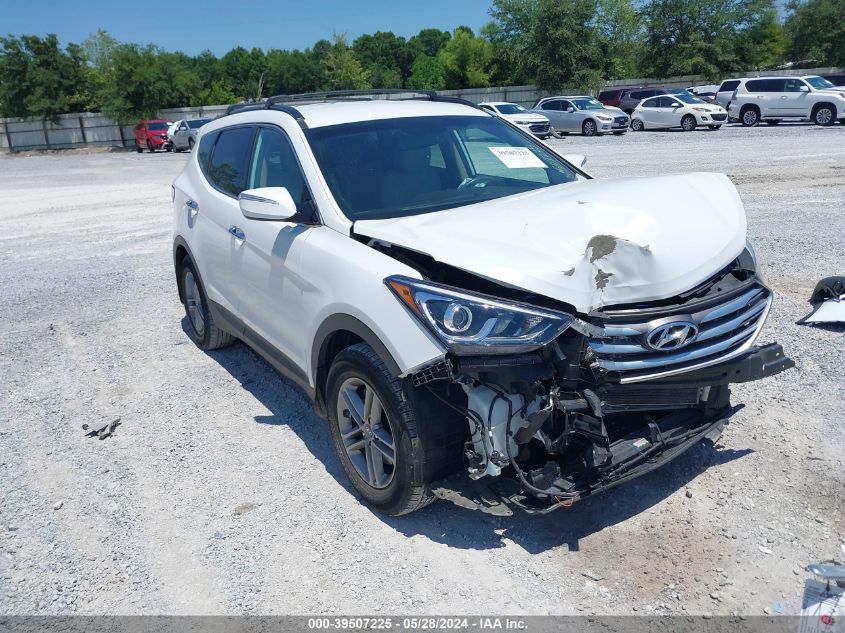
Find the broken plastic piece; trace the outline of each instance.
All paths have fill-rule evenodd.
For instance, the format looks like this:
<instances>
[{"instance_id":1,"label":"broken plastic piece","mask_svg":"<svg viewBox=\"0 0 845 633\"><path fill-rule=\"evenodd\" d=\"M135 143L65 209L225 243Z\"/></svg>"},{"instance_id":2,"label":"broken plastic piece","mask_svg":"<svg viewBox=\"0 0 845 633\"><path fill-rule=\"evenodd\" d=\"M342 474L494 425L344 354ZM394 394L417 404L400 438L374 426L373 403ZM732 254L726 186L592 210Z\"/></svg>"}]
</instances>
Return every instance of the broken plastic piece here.
<instances>
[{"instance_id":1,"label":"broken plastic piece","mask_svg":"<svg viewBox=\"0 0 845 633\"><path fill-rule=\"evenodd\" d=\"M814 308L812 312L798 322L799 324L814 323L845 323L845 276L832 276L820 280L816 286L811 296L810 301Z\"/></svg>"},{"instance_id":2,"label":"broken plastic piece","mask_svg":"<svg viewBox=\"0 0 845 633\"><path fill-rule=\"evenodd\" d=\"M109 422L102 422L90 425L86 423L82 425L83 430L88 431L88 436L97 436L101 441L112 434L116 427L120 424L121 418L119 417Z\"/></svg>"}]
</instances>

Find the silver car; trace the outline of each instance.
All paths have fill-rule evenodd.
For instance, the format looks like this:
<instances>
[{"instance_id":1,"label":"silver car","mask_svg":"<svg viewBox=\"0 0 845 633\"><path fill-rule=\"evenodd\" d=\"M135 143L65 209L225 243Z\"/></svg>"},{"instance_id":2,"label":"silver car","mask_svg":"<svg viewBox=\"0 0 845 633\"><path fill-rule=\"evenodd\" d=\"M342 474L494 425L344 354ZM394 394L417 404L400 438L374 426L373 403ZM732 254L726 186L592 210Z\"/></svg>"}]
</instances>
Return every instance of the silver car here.
<instances>
[{"instance_id":1,"label":"silver car","mask_svg":"<svg viewBox=\"0 0 845 633\"><path fill-rule=\"evenodd\" d=\"M170 140L172 147L175 151L192 150L196 142L199 129L211 119L196 119L194 120L182 120L177 123L174 134Z\"/></svg>"},{"instance_id":2,"label":"silver car","mask_svg":"<svg viewBox=\"0 0 845 633\"><path fill-rule=\"evenodd\" d=\"M540 99L531 110L542 114L549 118L555 131L561 134L573 133L588 136L594 136L609 133L616 135L621 135L628 131L630 120L629 116L617 108L605 106L592 97L587 95L579 96L559 96Z\"/></svg>"}]
</instances>

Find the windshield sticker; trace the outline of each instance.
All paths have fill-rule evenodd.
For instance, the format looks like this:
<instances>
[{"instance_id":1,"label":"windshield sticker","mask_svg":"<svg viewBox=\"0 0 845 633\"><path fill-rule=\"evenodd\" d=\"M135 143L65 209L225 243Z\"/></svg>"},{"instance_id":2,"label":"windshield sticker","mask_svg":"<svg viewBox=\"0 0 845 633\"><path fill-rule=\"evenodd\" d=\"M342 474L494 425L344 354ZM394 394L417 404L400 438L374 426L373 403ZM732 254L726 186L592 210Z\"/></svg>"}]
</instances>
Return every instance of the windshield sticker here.
<instances>
[{"instance_id":1,"label":"windshield sticker","mask_svg":"<svg viewBox=\"0 0 845 633\"><path fill-rule=\"evenodd\" d=\"M527 147L489 147L488 149L507 167L511 169L524 168L544 168L548 167Z\"/></svg>"}]
</instances>

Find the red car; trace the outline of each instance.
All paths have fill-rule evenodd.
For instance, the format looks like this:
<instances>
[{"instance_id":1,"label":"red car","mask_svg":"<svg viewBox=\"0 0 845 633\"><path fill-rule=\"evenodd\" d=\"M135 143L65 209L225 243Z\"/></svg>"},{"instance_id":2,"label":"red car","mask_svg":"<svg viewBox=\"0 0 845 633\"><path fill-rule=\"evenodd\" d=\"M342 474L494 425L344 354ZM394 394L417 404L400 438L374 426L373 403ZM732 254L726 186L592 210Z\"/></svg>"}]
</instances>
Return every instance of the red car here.
<instances>
[{"instance_id":1,"label":"red car","mask_svg":"<svg viewBox=\"0 0 845 633\"><path fill-rule=\"evenodd\" d=\"M145 148L152 152L162 149L170 149L167 132L170 122L165 120L143 120L136 125L134 129L134 135L136 151L140 154Z\"/></svg>"},{"instance_id":2,"label":"red car","mask_svg":"<svg viewBox=\"0 0 845 633\"><path fill-rule=\"evenodd\" d=\"M621 87L606 88L605 90L601 91L597 99L601 103L606 106L616 107L620 107L620 103L626 91L642 87L643 86L619 86Z\"/></svg>"}]
</instances>

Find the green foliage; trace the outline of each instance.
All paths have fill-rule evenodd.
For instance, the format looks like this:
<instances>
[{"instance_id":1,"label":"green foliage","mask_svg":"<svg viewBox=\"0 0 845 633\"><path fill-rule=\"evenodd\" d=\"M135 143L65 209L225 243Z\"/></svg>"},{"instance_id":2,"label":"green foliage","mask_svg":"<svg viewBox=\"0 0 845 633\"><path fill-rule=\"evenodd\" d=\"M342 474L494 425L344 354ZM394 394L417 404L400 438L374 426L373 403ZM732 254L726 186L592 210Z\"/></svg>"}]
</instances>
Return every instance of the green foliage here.
<instances>
[{"instance_id":1,"label":"green foliage","mask_svg":"<svg viewBox=\"0 0 845 633\"><path fill-rule=\"evenodd\" d=\"M481 37L476 37L468 27L458 27L455 31L453 36L439 52L437 58L445 74L446 88L455 89L465 87L486 87L490 85L490 78L488 70L492 59L492 46L487 40Z\"/></svg>"},{"instance_id":2,"label":"green foliage","mask_svg":"<svg viewBox=\"0 0 845 633\"><path fill-rule=\"evenodd\" d=\"M347 43L344 35L335 34L333 43L327 51L324 58L324 62L326 82L326 88L330 90L365 89L370 87L370 74L360 63Z\"/></svg>"},{"instance_id":3,"label":"green foliage","mask_svg":"<svg viewBox=\"0 0 845 633\"><path fill-rule=\"evenodd\" d=\"M413 61L413 54L409 45L404 38L395 36L392 32L383 32L379 31L372 35L362 35L353 42L353 52L356 58L369 75L371 87L376 88L401 88L410 74Z\"/></svg>"},{"instance_id":4,"label":"green foliage","mask_svg":"<svg viewBox=\"0 0 845 633\"><path fill-rule=\"evenodd\" d=\"M784 26L789 40L788 49L793 60L807 60L823 65L840 66L845 65L845 0L792 0L787 6L789 12Z\"/></svg>"},{"instance_id":5,"label":"green foliage","mask_svg":"<svg viewBox=\"0 0 845 633\"><path fill-rule=\"evenodd\" d=\"M424 54L420 54L416 58L412 66L412 71L407 83L407 88L443 90L446 86L446 71L438 57Z\"/></svg>"}]
</instances>

